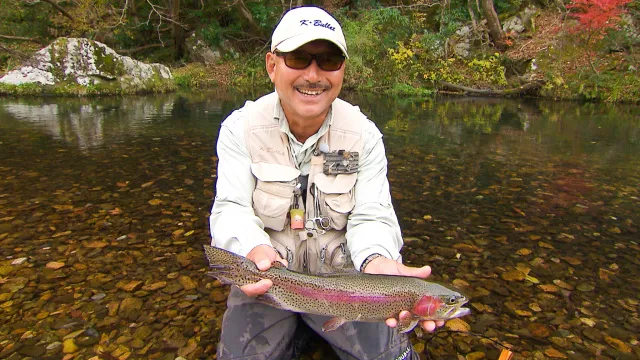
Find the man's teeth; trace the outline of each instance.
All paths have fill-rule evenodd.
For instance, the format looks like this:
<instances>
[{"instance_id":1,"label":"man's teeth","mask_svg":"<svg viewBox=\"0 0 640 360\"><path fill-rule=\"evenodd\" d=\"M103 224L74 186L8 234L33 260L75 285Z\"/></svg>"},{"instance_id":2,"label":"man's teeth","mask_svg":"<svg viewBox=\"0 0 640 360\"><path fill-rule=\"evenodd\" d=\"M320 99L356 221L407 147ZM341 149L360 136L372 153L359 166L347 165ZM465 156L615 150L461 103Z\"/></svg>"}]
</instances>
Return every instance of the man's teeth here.
<instances>
[{"instance_id":1,"label":"man's teeth","mask_svg":"<svg viewBox=\"0 0 640 360\"><path fill-rule=\"evenodd\" d=\"M305 95L318 95L322 93L324 91L321 89L308 90L302 89L298 89L299 92Z\"/></svg>"}]
</instances>

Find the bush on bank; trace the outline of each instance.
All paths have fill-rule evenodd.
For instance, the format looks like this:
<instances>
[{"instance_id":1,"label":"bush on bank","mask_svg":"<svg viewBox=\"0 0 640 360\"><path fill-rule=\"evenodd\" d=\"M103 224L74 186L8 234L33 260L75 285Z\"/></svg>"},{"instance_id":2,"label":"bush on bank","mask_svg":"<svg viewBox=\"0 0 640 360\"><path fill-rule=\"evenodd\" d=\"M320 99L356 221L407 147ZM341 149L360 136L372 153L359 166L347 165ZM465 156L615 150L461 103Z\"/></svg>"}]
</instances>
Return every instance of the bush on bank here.
<instances>
[{"instance_id":1,"label":"bush on bank","mask_svg":"<svg viewBox=\"0 0 640 360\"><path fill-rule=\"evenodd\" d=\"M580 35L561 30L546 40L546 46L531 59L525 59L526 67L515 73L508 71L516 63L523 63L522 59L509 58L508 53L498 53L489 44L475 48L467 59L447 53L446 42L464 22L459 19L452 19L445 28L436 32L425 26L425 18L412 13L404 14L393 8L381 8L359 13L355 18L343 10L336 13L342 24L349 47L349 56L344 84L346 90L381 93L407 97L429 98L435 96L438 82L443 81L480 89L504 89L520 86L524 81L535 80L545 83L537 95L544 97L588 101L623 102L640 102L640 78L636 67L640 60L636 50L640 47L640 37L634 29L613 30L597 42L589 54L581 43ZM224 58L220 61L231 70L224 85L240 90L269 90L272 86L264 68L264 53L249 58ZM191 65L173 72L178 86L185 88L219 86L221 82L208 80L220 76L207 67ZM512 42L514 49L538 35L535 32ZM597 73L586 63L587 55L593 57ZM562 24L565 28L573 25L567 20ZM559 19L562 15L556 10L552 10Z\"/></svg>"}]
</instances>

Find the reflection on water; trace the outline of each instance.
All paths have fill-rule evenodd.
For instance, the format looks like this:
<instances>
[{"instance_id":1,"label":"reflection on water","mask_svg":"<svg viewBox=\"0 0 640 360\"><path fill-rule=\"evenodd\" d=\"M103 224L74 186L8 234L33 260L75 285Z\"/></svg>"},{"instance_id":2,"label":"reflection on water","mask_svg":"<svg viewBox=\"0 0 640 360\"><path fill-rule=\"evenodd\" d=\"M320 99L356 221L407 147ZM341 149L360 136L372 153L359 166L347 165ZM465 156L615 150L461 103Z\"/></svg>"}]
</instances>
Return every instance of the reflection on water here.
<instances>
[{"instance_id":1,"label":"reflection on water","mask_svg":"<svg viewBox=\"0 0 640 360\"><path fill-rule=\"evenodd\" d=\"M403 256L408 264L433 266L433 279L458 286L471 298L472 315L448 325L448 329L467 330L478 335L447 333L436 337L412 338L417 349L425 349L437 358L456 358L458 354L496 359L500 347L483 336L509 346L522 358L638 358L640 245L637 238L640 196L640 126L639 107L488 99L456 99L419 103L351 96L384 132L393 198L406 241ZM90 99L0 99L0 354L0 358L60 358L65 352L85 359L95 356L123 358L208 358L214 353L227 289L207 276L201 245L208 241L207 216L215 189L215 140L221 119L245 101L236 95L202 94L174 96ZM332 358L326 347L309 349L308 356Z\"/></svg>"},{"instance_id":2,"label":"reflection on water","mask_svg":"<svg viewBox=\"0 0 640 360\"><path fill-rule=\"evenodd\" d=\"M125 137L147 132L159 123L171 122L174 118L198 116L199 112L216 119L222 116L222 102L216 99L190 99L198 102L198 109L192 109L192 104L186 104L186 98L173 94L142 98L132 97L122 98L72 99L59 100L51 99L5 101L0 108L2 116L34 127L65 143L74 145L83 150L100 147L108 143L118 142ZM197 112L192 115L191 110Z\"/></svg>"}]
</instances>

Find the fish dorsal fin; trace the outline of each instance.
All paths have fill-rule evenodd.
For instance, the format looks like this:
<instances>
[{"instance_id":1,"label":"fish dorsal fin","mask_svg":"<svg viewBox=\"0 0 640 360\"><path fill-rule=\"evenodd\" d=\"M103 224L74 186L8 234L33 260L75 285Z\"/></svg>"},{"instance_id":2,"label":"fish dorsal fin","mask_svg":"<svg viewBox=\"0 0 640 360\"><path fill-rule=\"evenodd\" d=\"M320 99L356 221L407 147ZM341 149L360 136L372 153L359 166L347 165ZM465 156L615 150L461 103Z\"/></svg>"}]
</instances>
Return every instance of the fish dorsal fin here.
<instances>
[{"instance_id":1,"label":"fish dorsal fin","mask_svg":"<svg viewBox=\"0 0 640 360\"><path fill-rule=\"evenodd\" d=\"M281 302L279 302L277 298L271 294L267 292L267 293L256 296L256 300L271 306L278 308L282 308L282 306Z\"/></svg>"},{"instance_id":2,"label":"fish dorsal fin","mask_svg":"<svg viewBox=\"0 0 640 360\"><path fill-rule=\"evenodd\" d=\"M273 268L280 269L286 269L287 267L285 265L278 261L274 261L271 263L271 267Z\"/></svg>"},{"instance_id":3,"label":"fish dorsal fin","mask_svg":"<svg viewBox=\"0 0 640 360\"><path fill-rule=\"evenodd\" d=\"M361 273L355 269L354 267L345 268L334 268L326 264L321 264L320 267L317 272L317 275L326 276L330 276L335 275L339 276L346 275L353 275Z\"/></svg>"}]
</instances>

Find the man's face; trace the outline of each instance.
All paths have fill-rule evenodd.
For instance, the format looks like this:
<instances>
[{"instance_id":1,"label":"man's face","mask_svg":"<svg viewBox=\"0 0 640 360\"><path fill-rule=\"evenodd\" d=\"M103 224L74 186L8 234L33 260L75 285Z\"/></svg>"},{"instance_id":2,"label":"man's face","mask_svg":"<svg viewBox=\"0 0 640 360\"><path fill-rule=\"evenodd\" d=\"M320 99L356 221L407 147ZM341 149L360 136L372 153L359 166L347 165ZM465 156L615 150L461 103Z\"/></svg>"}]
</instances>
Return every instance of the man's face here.
<instances>
[{"instance_id":1,"label":"man's face","mask_svg":"<svg viewBox=\"0 0 640 360\"><path fill-rule=\"evenodd\" d=\"M287 118L291 121L301 120L306 121L312 121L320 118L324 119L332 102L336 99L342 87L345 67L344 63L338 71L326 71L321 69L314 59L306 69L298 70L290 68L285 64L284 58L273 53L266 53L266 67L271 80L274 84ZM315 55L330 53L341 53L338 47L326 40L316 40L302 46L296 50Z\"/></svg>"}]
</instances>

